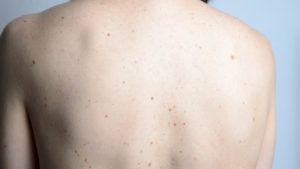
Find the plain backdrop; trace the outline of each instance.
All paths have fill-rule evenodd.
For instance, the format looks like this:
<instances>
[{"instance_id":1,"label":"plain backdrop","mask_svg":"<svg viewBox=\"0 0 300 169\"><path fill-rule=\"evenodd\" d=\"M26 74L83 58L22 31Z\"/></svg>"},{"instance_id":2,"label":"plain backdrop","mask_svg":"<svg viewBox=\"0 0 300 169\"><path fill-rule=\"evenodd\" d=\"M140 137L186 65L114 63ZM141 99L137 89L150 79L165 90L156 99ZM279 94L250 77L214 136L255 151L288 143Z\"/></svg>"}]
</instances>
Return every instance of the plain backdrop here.
<instances>
[{"instance_id":1,"label":"plain backdrop","mask_svg":"<svg viewBox=\"0 0 300 169\"><path fill-rule=\"evenodd\" d=\"M300 0L213 0L209 3L214 7L238 18L242 20L253 28L263 33L271 42L276 61L277 73L277 101L277 137L273 169L300 169L300 81ZM0 31L2 31L5 25L17 17L27 14L39 12L53 6L66 2L68 0L0 0Z\"/></svg>"}]
</instances>

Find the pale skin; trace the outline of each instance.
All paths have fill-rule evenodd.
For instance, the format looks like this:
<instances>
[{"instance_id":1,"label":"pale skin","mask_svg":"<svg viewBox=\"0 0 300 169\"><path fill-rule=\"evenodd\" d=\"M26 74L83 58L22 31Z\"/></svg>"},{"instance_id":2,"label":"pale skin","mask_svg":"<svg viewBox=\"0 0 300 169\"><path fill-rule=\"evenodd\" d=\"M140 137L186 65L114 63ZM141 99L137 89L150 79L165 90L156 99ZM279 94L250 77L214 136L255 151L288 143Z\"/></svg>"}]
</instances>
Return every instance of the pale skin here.
<instances>
[{"instance_id":1,"label":"pale skin","mask_svg":"<svg viewBox=\"0 0 300 169\"><path fill-rule=\"evenodd\" d=\"M221 12L197 0L105 0L76 0L52 8L40 13L22 16L9 23L1 34L0 53L1 82L0 103L0 169L91 169L186 169L272 169L276 132L275 87L275 64L270 42L261 34L237 19Z\"/></svg>"}]
</instances>

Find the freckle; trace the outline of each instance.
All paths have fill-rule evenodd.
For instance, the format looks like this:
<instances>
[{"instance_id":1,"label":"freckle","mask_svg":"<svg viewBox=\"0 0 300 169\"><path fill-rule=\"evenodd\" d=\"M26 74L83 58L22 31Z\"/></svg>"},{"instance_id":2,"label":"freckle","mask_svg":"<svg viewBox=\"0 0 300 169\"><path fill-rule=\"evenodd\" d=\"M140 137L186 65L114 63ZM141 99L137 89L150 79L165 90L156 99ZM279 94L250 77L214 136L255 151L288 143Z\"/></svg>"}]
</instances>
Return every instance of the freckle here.
<instances>
[{"instance_id":1,"label":"freckle","mask_svg":"<svg viewBox=\"0 0 300 169\"><path fill-rule=\"evenodd\" d=\"M181 149L179 152L180 153L182 153Z\"/></svg>"},{"instance_id":2,"label":"freckle","mask_svg":"<svg viewBox=\"0 0 300 169\"><path fill-rule=\"evenodd\" d=\"M61 18L62 19L64 19L63 15Z\"/></svg>"},{"instance_id":3,"label":"freckle","mask_svg":"<svg viewBox=\"0 0 300 169\"><path fill-rule=\"evenodd\" d=\"M131 32L135 32L134 28L133 30L132 28Z\"/></svg>"},{"instance_id":4,"label":"freckle","mask_svg":"<svg viewBox=\"0 0 300 169\"><path fill-rule=\"evenodd\" d=\"M89 164L89 167L87 168L92 168Z\"/></svg>"},{"instance_id":5,"label":"freckle","mask_svg":"<svg viewBox=\"0 0 300 169\"><path fill-rule=\"evenodd\" d=\"M199 46L200 50L202 47L203 46Z\"/></svg>"},{"instance_id":6,"label":"freckle","mask_svg":"<svg viewBox=\"0 0 300 169\"><path fill-rule=\"evenodd\" d=\"M243 104L245 104L244 100L242 103Z\"/></svg>"},{"instance_id":7,"label":"freckle","mask_svg":"<svg viewBox=\"0 0 300 169\"><path fill-rule=\"evenodd\" d=\"M170 108L167 110L170 112L173 110Z\"/></svg>"},{"instance_id":8,"label":"freckle","mask_svg":"<svg viewBox=\"0 0 300 169\"><path fill-rule=\"evenodd\" d=\"M252 120L255 121L255 117L253 117Z\"/></svg>"},{"instance_id":9,"label":"freckle","mask_svg":"<svg viewBox=\"0 0 300 169\"><path fill-rule=\"evenodd\" d=\"M32 64L35 64L35 60L32 60Z\"/></svg>"},{"instance_id":10,"label":"freckle","mask_svg":"<svg viewBox=\"0 0 300 169\"><path fill-rule=\"evenodd\" d=\"M108 116L109 115L105 114L105 118L108 118Z\"/></svg>"},{"instance_id":11,"label":"freckle","mask_svg":"<svg viewBox=\"0 0 300 169\"><path fill-rule=\"evenodd\" d=\"M151 100L154 100L154 97L152 95Z\"/></svg>"},{"instance_id":12,"label":"freckle","mask_svg":"<svg viewBox=\"0 0 300 169\"><path fill-rule=\"evenodd\" d=\"M122 80L122 84L125 84L127 82L123 81Z\"/></svg>"},{"instance_id":13,"label":"freckle","mask_svg":"<svg viewBox=\"0 0 300 169\"><path fill-rule=\"evenodd\" d=\"M151 140L150 144L152 145L153 143Z\"/></svg>"},{"instance_id":14,"label":"freckle","mask_svg":"<svg viewBox=\"0 0 300 169\"><path fill-rule=\"evenodd\" d=\"M110 36L110 33L108 33L105 35Z\"/></svg>"},{"instance_id":15,"label":"freckle","mask_svg":"<svg viewBox=\"0 0 300 169\"><path fill-rule=\"evenodd\" d=\"M176 107L174 104L173 108L175 109Z\"/></svg>"},{"instance_id":16,"label":"freckle","mask_svg":"<svg viewBox=\"0 0 300 169\"><path fill-rule=\"evenodd\" d=\"M149 168L152 164L150 161L148 164Z\"/></svg>"},{"instance_id":17,"label":"freckle","mask_svg":"<svg viewBox=\"0 0 300 169\"><path fill-rule=\"evenodd\" d=\"M87 164L88 160L86 157L84 160Z\"/></svg>"},{"instance_id":18,"label":"freckle","mask_svg":"<svg viewBox=\"0 0 300 169\"><path fill-rule=\"evenodd\" d=\"M183 121L182 125L186 125L185 121L184 123Z\"/></svg>"},{"instance_id":19,"label":"freckle","mask_svg":"<svg viewBox=\"0 0 300 169\"><path fill-rule=\"evenodd\" d=\"M176 122L174 122L173 125L176 126Z\"/></svg>"},{"instance_id":20,"label":"freckle","mask_svg":"<svg viewBox=\"0 0 300 169\"><path fill-rule=\"evenodd\" d=\"M232 55L230 56L232 61L233 60L236 58Z\"/></svg>"},{"instance_id":21,"label":"freckle","mask_svg":"<svg viewBox=\"0 0 300 169\"><path fill-rule=\"evenodd\" d=\"M23 20L24 23L28 22L26 21L28 20Z\"/></svg>"}]
</instances>

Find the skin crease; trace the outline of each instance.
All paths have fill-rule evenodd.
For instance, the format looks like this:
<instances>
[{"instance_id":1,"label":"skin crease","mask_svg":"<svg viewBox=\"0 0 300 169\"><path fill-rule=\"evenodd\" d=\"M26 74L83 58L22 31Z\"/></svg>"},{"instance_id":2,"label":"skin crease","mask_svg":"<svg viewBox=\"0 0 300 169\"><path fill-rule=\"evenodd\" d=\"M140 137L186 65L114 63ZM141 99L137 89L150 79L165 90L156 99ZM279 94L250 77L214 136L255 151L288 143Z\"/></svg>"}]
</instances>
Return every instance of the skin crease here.
<instances>
[{"instance_id":1,"label":"skin crease","mask_svg":"<svg viewBox=\"0 0 300 169\"><path fill-rule=\"evenodd\" d=\"M237 19L219 11L198 0L130 0L126 1L98 0L75 0L46 10L40 13L22 16L10 23L2 33L0 47L2 77L0 115L0 169L32 168L49 169L77 168L98 169L184 169L271 169L275 140L275 65L270 43L264 36Z\"/></svg>"}]
</instances>

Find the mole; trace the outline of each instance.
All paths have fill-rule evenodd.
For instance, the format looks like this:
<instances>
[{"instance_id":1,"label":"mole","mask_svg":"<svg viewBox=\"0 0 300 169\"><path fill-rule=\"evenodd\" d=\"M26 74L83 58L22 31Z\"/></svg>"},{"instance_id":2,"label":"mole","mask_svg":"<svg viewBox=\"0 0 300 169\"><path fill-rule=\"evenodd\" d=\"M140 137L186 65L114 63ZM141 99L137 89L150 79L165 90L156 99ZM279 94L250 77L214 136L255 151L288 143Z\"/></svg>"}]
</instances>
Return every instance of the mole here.
<instances>
[{"instance_id":1,"label":"mole","mask_svg":"<svg viewBox=\"0 0 300 169\"><path fill-rule=\"evenodd\" d=\"M252 120L255 121L255 117L253 117Z\"/></svg>"},{"instance_id":2,"label":"mole","mask_svg":"<svg viewBox=\"0 0 300 169\"><path fill-rule=\"evenodd\" d=\"M108 38L110 35L110 33L107 33Z\"/></svg>"},{"instance_id":3,"label":"mole","mask_svg":"<svg viewBox=\"0 0 300 169\"><path fill-rule=\"evenodd\" d=\"M64 19L64 16L62 16L61 19Z\"/></svg>"},{"instance_id":4,"label":"mole","mask_svg":"<svg viewBox=\"0 0 300 169\"><path fill-rule=\"evenodd\" d=\"M134 28L133 30L132 28L131 32L135 32Z\"/></svg>"},{"instance_id":5,"label":"mole","mask_svg":"<svg viewBox=\"0 0 300 169\"><path fill-rule=\"evenodd\" d=\"M125 84L127 82L123 81L122 80L122 84Z\"/></svg>"},{"instance_id":6,"label":"mole","mask_svg":"<svg viewBox=\"0 0 300 169\"><path fill-rule=\"evenodd\" d=\"M170 112L173 110L170 108L167 110Z\"/></svg>"},{"instance_id":7,"label":"mole","mask_svg":"<svg viewBox=\"0 0 300 169\"><path fill-rule=\"evenodd\" d=\"M92 168L89 164L88 168Z\"/></svg>"},{"instance_id":8,"label":"mole","mask_svg":"<svg viewBox=\"0 0 300 169\"><path fill-rule=\"evenodd\" d=\"M245 101L243 101L242 104L245 104Z\"/></svg>"},{"instance_id":9,"label":"mole","mask_svg":"<svg viewBox=\"0 0 300 169\"><path fill-rule=\"evenodd\" d=\"M26 21L28 20L23 20L24 23L28 22Z\"/></svg>"},{"instance_id":10,"label":"mole","mask_svg":"<svg viewBox=\"0 0 300 169\"><path fill-rule=\"evenodd\" d=\"M174 110L176 107L174 104L173 106Z\"/></svg>"},{"instance_id":11,"label":"mole","mask_svg":"<svg viewBox=\"0 0 300 169\"><path fill-rule=\"evenodd\" d=\"M86 157L84 160L87 164L88 161Z\"/></svg>"},{"instance_id":12,"label":"mole","mask_svg":"<svg viewBox=\"0 0 300 169\"><path fill-rule=\"evenodd\" d=\"M230 56L232 61L233 60L236 58L232 55Z\"/></svg>"},{"instance_id":13,"label":"mole","mask_svg":"<svg viewBox=\"0 0 300 169\"><path fill-rule=\"evenodd\" d=\"M176 122L174 122L173 125L176 126Z\"/></svg>"},{"instance_id":14,"label":"mole","mask_svg":"<svg viewBox=\"0 0 300 169\"><path fill-rule=\"evenodd\" d=\"M151 141L150 144L151 145L154 143Z\"/></svg>"},{"instance_id":15,"label":"mole","mask_svg":"<svg viewBox=\"0 0 300 169\"><path fill-rule=\"evenodd\" d=\"M182 125L186 125L185 121L184 123L183 121Z\"/></svg>"},{"instance_id":16,"label":"mole","mask_svg":"<svg viewBox=\"0 0 300 169\"><path fill-rule=\"evenodd\" d=\"M109 115L105 114L105 118L108 118L108 116Z\"/></svg>"},{"instance_id":17,"label":"mole","mask_svg":"<svg viewBox=\"0 0 300 169\"><path fill-rule=\"evenodd\" d=\"M149 168L152 164L150 161L148 164Z\"/></svg>"},{"instance_id":18,"label":"mole","mask_svg":"<svg viewBox=\"0 0 300 169\"><path fill-rule=\"evenodd\" d=\"M151 100L154 100L154 97L152 95Z\"/></svg>"},{"instance_id":19,"label":"mole","mask_svg":"<svg viewBox=\"0 0 300 169\"><path fill-rule=\"evenodd\" d=\"M35 64L35 60L32 60L32 64Z\"/></svg>"}]
</instances>

